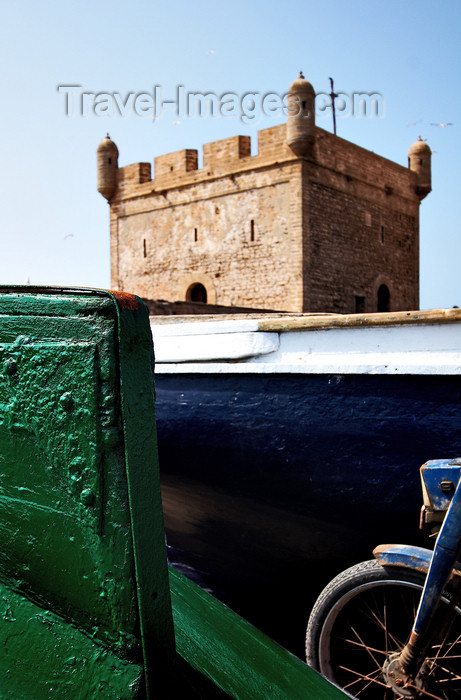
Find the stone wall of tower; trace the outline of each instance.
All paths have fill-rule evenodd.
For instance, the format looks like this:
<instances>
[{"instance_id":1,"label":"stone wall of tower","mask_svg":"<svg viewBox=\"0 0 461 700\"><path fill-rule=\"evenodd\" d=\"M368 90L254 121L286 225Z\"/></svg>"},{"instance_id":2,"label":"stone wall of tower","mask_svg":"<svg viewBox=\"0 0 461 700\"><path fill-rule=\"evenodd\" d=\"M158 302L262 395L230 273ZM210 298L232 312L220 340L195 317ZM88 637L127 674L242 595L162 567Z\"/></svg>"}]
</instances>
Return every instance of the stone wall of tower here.
<instances>
[{"instance_id":1,"label":"stone wall of tower","mask_svg":"<svg viewBox=\"0 0 461 700\"><path fill-rule=\"evenodd\" d=\"M278 168L270 173L250 173L237 175L233 181L219 179L206 187L193 187L178 191L169 190L167 207L163 195L150 198L148 211L142 211L118 218L118 288L130 289L147 298L177 300L185 299L189 287L198 281L206 286L209 302L226 305L255 306L262 308L298 309L301 301L299 242L301 238L301 221L296 222L296 196L293 192L291 169Z\"/></svg>"},{"instance_id":2,"label":"stone wall of tower","mask_svg":"<svg viewBox=\"0 0 461 700\"><path fill-rule=\"evenodd\" d=\"M133 165L119 170L119 191L112 202L112 234L113 248L112 287L132 291L146 298L174 300L184 300L190 286L198 282L205 286L209 303L297 311L302 305L302 229L300 199L300 165L286 146L280 128L262 131L258 156L251 156L249 137L236 137L204 145L204 166L200 170L188 150L155 158L154 181L143 183L139 167L133 176Z\"/></svg>"},{"instance_id":3,"label":"stone wall of tower","mask_svg":"<svg viewBox=\"0 0 461 700\"><path fill-rule=\"evenodd\" d=\"M118 169L117 189L111 201L111 246L112 286L150 299L185 300L192 284L204 284L209 303L295 311L375 311L378 285L385 283L391 293L391 310L418 308L418 226L419 199L415 191L416 175L410 170L315 127L313 151L301 159L287 146L285 124L258 132L258 155L251 156L250 139L240 136L204 145L203 167L199 169L197 150L185 150L155 158L153 180L149 163L140 163ZM357 309L357 300L365 307Z\"/></svg>"},{"instance_id":4,"label":"stone wall of tower","mask_svg":"<svg viewBox=\"0 0 461 700\"><path fill-rule=\"evenodd\" d=\"M391 300L391 310L417 309L419 305L418 285L419 279L418 217L417 210L412 214L382 206L375 200L364 200L351 193L335 190L324 184L312 182L309 188L309 245L311 264L305 278L308 283L306 304L310 311L325 311L341 313L353 313L357 311L372 312L377 310L377 296L379 287L383 284L389 289Z\"/></svg>"},{"instance_id":5,"label":"stone wall of tower","mask_svg":"<svg viewBox=\"0 0 461 700\"><path fill-rule=\"evenodd\" d=\"M315 164L305 163L303 175L304 258L304 310L349 313L357 311L373 312L377 310L377 294L380 286L384 285L390 290L390 310L418 309L419 305L419 199L415 191L415 179L408 169L326 132L317 134Z\"/></svg>"}]
</instances>

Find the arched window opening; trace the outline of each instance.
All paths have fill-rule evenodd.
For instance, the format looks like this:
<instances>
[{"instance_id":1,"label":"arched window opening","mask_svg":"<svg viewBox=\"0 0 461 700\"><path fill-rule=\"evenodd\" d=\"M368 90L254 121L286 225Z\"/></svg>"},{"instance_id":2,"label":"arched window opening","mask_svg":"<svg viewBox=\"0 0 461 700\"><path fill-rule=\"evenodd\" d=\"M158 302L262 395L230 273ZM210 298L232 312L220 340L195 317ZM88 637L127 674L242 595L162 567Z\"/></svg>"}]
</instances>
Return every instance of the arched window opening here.
<instances>
[{"instance_id":1,"label":"arched window opening","mask_svg":"<svg viewBox=\"0 0 461 700\"><path fill-rule=\"evenodd\" d=\"M186 301L199 302L203 303L207 303L207 293L206 289L204 285L200 283L196 283L191 285L188 289L186 293Z\"/></svg>"},{"instance_id":2,"label":"arched window opening","mask_svg":"<svg viewBox=\"0 0 461 700\"><path fill-rule=\"evenodd\" d=\"M377 295L377 308L378 312L390 312L390 292L387 286L383 284L379 287Z\"/></svg>"}]
</instances>

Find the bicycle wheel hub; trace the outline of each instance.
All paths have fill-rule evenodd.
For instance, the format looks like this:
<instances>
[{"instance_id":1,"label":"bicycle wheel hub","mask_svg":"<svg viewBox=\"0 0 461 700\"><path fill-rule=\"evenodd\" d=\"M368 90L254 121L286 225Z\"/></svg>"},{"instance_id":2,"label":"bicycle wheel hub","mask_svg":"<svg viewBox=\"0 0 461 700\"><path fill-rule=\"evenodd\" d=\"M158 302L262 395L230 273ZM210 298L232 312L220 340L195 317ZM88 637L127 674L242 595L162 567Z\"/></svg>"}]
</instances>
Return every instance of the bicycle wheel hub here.
<instances>
[{"instance_id":1,"label":"bicycle wheel hub","mask_svg":"<svg viewBox=\"0 0 461 700\"><path fill-rule=\"evenodd\" d=\"M384 679L387 685L400 697L405 697L414 698L421 697L420 691L424 690L424 664L414 681L407 676L403 671L400 664L400 653L392 653L385 662L383 668Z\"/></svg>"}]
</instances>

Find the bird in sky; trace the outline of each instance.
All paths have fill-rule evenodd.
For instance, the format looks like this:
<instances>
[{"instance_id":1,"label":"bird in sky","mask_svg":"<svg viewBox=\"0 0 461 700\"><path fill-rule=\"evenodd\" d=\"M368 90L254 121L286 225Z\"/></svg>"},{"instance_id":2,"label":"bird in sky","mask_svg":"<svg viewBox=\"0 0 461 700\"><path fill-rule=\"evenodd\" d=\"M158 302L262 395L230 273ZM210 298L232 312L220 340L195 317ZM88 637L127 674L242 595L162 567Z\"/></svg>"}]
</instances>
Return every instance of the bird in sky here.
<instances>
[{"instance_id":1,"label":"bird in sky","mask_svg":"<svg viewBox=\"0 0 461 700\"><path fill-rule=\"evenodd\" d=\"M452 124L454 123L449 123L443 122L445 123L431 123L432 126L436 126L440 127L445 128L448 126L454 125Z\"/></svg>"}]
</instances>

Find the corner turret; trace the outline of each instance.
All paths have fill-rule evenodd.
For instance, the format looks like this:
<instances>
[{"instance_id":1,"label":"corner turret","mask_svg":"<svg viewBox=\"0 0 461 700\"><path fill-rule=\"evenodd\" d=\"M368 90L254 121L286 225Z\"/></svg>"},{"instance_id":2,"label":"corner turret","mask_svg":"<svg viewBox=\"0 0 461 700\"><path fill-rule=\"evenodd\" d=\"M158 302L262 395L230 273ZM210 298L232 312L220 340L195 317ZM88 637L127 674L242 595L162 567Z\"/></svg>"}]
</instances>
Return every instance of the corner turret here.
<instances>
[{"instance_id":1,"label":"corner turret","mask_svg":"<svg viewBox=\"0 0 461 700\"><path fill-rule=\"evenodd\" d=\"M422 200L431 190L431 150L427 143L419 136L417 141L413 143L408 152L408 165L409 169L416 173L416 193Z\"/></svg>"},{"instance_id":2,"label":"corner turret","mask_svg":"<svg viewBox=\"0 0 461 700\"><path fill-rule=\"evenodd\" d=\"M100 143L97 150L97 188L99 193L109 201L113 196L115 192L117 184L118 158L119 153L116 144L110 138L109 133Z\"/></svg>"},{"instance_id":3,"label":"corner turret","mask_svg":"<svg viewBox=\"0 0 461 700\"><path fill-rule=\"evenodd\" d=\"M287 124L287 143L296 155L301 156L309 155L314 138L315 116L315 92L312 85L306 80L301 71L299 76L291 85L288 92L287 105L288 109Z\"/></svg>"}]
</instances>

